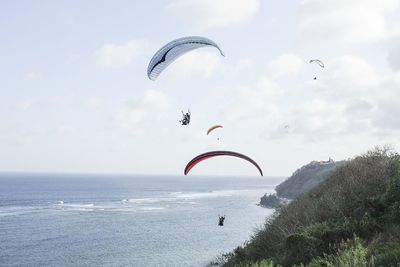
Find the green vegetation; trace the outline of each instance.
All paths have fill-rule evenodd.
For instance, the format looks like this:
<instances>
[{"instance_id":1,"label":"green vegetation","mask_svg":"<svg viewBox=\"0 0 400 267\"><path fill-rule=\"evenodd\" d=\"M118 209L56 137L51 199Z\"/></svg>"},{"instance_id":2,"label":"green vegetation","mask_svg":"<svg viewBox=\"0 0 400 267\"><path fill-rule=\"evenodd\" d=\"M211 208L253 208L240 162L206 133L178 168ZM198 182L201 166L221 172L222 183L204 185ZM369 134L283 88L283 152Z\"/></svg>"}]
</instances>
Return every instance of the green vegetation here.
<instances>
[{"instance_id":1,"label":"green vegetation","mask_svg":"<svg viewBox=\"0 0 400 267\"><path fill-rule=\"evenodd\" d=\"M255 234L248 243L221 257L218 264L224 266L260 266L296 266L300 267L333 266L400 266L400 156L387 148L378 148L346 162L332 172L327 179L314 188L298 197L289 204L279 207L273 217L268 219L264 227Z\"/></svg>"}]
</instances>

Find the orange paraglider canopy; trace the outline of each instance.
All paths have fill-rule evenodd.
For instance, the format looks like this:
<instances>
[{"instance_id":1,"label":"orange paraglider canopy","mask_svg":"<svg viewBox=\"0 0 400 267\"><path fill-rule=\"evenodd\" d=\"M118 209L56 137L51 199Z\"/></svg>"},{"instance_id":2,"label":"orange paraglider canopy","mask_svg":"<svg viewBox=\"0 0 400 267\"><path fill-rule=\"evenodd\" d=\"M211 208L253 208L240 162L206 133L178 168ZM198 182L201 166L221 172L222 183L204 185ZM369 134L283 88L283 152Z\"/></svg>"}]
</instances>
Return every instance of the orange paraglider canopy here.
<instances>
[{"instance_id":1,"label":"orange paraglider canopy","mask_svg":"<svg viewBox=\"0 0 400 267\"><path fill-rule=\"evenodd\" d=\"M211 127L207 130L207 135L209 135L209 133L218 128L223 128L223 126L221 125L215 125Z\"/></svg>"}]
</instances>

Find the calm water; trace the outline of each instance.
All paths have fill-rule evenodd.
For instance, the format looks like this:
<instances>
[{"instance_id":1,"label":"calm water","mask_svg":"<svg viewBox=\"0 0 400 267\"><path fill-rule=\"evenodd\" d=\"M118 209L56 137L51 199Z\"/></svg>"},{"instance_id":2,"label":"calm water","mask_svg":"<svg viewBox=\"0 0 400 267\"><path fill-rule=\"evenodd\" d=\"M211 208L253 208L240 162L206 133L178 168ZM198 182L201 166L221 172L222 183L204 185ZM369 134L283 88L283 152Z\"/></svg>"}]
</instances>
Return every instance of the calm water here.
<instances>
[{"instance_id":1,"label":"calm water","mask_svg":"<svg viewBox=\"0 0 400 267\"><path fill-rule=\"evenodd\" d=\"M210 177L138 176L86 175L4 175L0 176L0 266L203 266L215 257L244 243L273 211L255 205L264 193L273 191L274 186L280 182L282 178ZM226 214L225 227L217 227L219 214Z\"/></svg>"}]
</instances>

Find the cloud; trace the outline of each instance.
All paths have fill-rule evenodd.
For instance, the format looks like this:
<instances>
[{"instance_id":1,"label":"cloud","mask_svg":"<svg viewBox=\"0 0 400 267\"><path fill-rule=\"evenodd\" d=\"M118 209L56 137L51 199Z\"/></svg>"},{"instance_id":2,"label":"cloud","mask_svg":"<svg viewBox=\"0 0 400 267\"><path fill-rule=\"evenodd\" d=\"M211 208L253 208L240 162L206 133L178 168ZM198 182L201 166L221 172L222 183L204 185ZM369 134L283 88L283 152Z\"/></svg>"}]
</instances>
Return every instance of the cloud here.
<instances>
[{"instance_id":1,"label":"cloud","mask_svg":"<svg viewBox=\"0 0 400 267\"><path fill-rule=\"evenodd\" d=\"M260 6L260 0L182 0L174 0L168 5L167 10L175 17L179 18L186 23L192 24L197 30L202 31L212 28L218 28L247 23L253 19L259 10Z\"/></svg>"},{"instance_id":2,"label":"cloud","mask_svg":"<svg viewBox=\"0 0 400 267\"><path fill-rule=\"evenodd\" d=\"M323 70L322 79L319 81L325 89L329 93L331 97L342 97L347 98L353 96L357 96L368 93L371 94L378 90L378 86L382 81L380 76L373 67L368 62L361 58L349 55L348 55L335 58L327 62L327 67Z\"/></svg>"},{"instance_id":3,"label":"cloud","mask_svg":"<svg viewBox=\"0 0 400 267\"><path fill-rule=\"evenodd\" d=\"M23 99L25 100L21 100L17 102L15 106L17 110L22 111L26 111L30 109L35 103L36 102L32 99Z\"/></svg>"},{"instance_id":4,"label":"cloud","mask_svg":"<svg viewBox=\"0 0 400 267\"><path fill-rule=\"evenodd\" d=\"M26 73L25 78L24 76L25 80L35 80L40 79L42 75L38 72L32 72L34 71Z\"/></svg>"},{"instance_id":5,"label":"cloud","mask_svg":"<svg viewBox=\"0 0 400 267\"><path fill-rule=\"evenodd\" d=\"M130 65L147 46L146 42L142 40L132 40L122 44L105 44L95 52L95 62L98 67L109 68L124 67Z\"/></svg>"},{"instance_id":6,"label":"cloud","mask_svg":"<svg viewBox=\"0 0 400 267\"><path fill-rule=\"evenodd\" d=\"M400 69L400 42L396 42L397 45L389 51L388 58L387 57L390 67L395 71L399 71Z\"/></svg>"},{"instance_id":7,"label":"cloud","mask_svg":"<svg viewBox=\"0 0 400 267\"><path fill-rule=\"evenodd\" d=\"M313 66L303 63L300 56L293 54L284 54L267 63L267 72L261 74L257 80L230 90L231 101L222 107L225 120L244 128L251 127L254 132L261 133L262 139L296 138L300 142L316 142L320 143L337 138L361 134L373 139L378 135L392 135L400 132L400 109L398 103L398 88L400 88L400 76L385 69L381 69L365 60L356 56L348 55L332 58L325 61L327 68L320 70L318 81L303 78L308 71L313 72ZM283 128L286 124L290 125L290 131ZM290 79L280 79L286 75L290 75ZM303 75L294 75L299 73Z\"/></svg>"},{"instance_id":8,"label":"cloud","mask_svg":"<svg viewBox=\"0 0 400 267\"><path fill-rule=\"evenodd\" d=\"M243 124L243 120L249 124L253 124L255 120L261 120L264 124L274 114L278 112L278 107L275 102L281 96L283 92L279 85L274 81L264 77L261 77L255 85L244 86L232 91L231 96L231 100L223 109L224 117L229 121Z\"/></svg>"},{"instance_id":9,"label":"cloud","mask_svg":"<svg viewBox=\"0 0 400 267\"><path fill-rule=\"evenodd\" d=\"M361 43L377 41L390 38L393 34L392 29L388 24L385 16L387 12L392 11L399 6L398 0L384 0L380 1L370 0L354 0L350 1L344 0L307 0L302 2L300 9L300 18L298 32L298 36L301 40L311 42L330 42L346 44L353 43Z\"/></svg>"},{"instance_id":10,"label":"cloud","mask_svg":"<svg viewBox=\"0 0 400 267\"><path fill-rule=\"evenodd\" d=\"M170 105L171 101L170 97L163 93L159 91L153 90L146 90L141 98L132 102L127 102L124 107L121 108L116 115L115 118L117 122L121 127L130 129L134 129L134 133L141 134L145 132L145 122L150 120L153 121L162 118L162 112L166 111Z\"/></svg>"},{"instance_id":11,"label":"cloud","mask_svg":"<svg viewBox=\"0 0 400 267\"><path fill-rule=\"evenodd\" d=\"M277 78L283 76L292 76L299 73L304 64L303 62L304 60L298 56L294 54L284 54L275 59L269 63L268 68L268 73L274 77Z\"/></svg>"},{"instance_id":12,"label":"cloud","mask_svg":"<svg viewBox=\"0 0 400 267\"><path fill-rule=\"evenodd\" d=\"M292 115L296 122L295 129L296 133L301 133L307 135L322 135L331 134L337 134L346 132L349 124L348 120L344 114L346 106L338 102L334 103L323 99L313 99L295 106L292 110Z\"/></svg>"}]
</instances>

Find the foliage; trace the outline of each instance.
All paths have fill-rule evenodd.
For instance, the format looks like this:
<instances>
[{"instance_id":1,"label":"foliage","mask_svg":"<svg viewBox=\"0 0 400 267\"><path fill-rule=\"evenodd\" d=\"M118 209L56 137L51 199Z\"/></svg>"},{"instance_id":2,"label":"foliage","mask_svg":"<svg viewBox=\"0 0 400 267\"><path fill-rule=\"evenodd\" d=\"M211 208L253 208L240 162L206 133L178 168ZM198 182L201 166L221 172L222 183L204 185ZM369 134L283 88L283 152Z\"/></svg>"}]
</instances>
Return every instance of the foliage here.
<instances>
[{"instance_id":1,"label":"foliage","mask_svg":"<svg viewBox=\"0 0 400 267\"><path fill-rule=\"evenodd\" d=\"M400 259L400 164L399 156L386 148L378 148L345 163L330 174L328 178L313 189L293 200L290 204L279 207L273 216L267 220L264 227L256 233L246 245L239 247L233 252L227 256L223 266L239 266L250 263L259 264L265 261L286 266L394 266Z\"/></svg>"}]
</instances>

